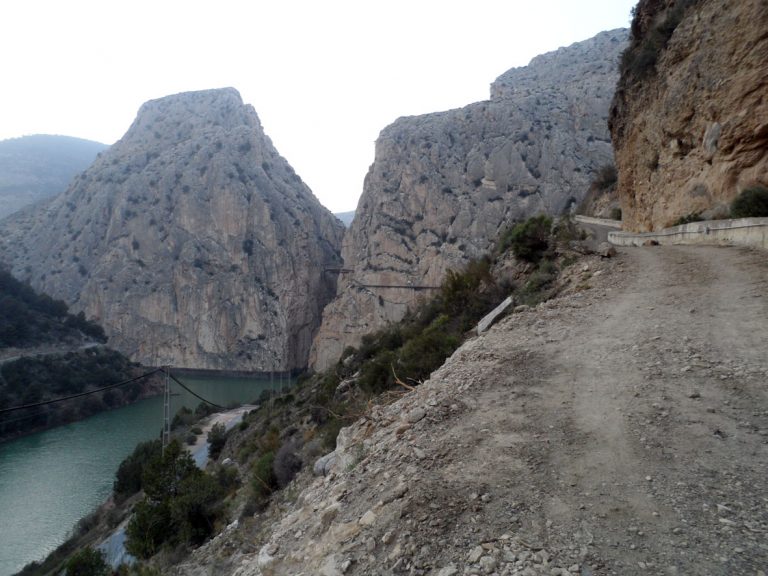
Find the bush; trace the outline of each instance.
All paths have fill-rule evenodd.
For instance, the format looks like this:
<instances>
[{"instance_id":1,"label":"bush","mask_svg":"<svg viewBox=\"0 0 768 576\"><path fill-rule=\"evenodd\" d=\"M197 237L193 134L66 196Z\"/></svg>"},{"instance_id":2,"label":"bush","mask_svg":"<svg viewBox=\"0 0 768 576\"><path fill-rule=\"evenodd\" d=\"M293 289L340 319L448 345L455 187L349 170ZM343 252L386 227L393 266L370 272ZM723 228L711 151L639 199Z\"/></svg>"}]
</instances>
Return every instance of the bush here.
<instances>
[{"instance_id":1,"label":"bush","mask_svg":"<svg viewBox=\"0 0 768 576\"><path fill-rule=\"evenodd\" d=\"M105 561L103 553L87 546L86 548L80 550L71 556L66 563L66 572L67 576L110 576L111 570Z\"/></svg>"},{"instance_id":2,"label":"bush","mask_svg":"<svg viewBox=\"0 0 768 576\"><path fill-rule=\"evenodd\" d=\"M503 252L510 248L517 258L530 262L538 262L549 248L549 241L552 219L542 214L528 219L524 222L516 224L502 235L499 248Z\"/></svg>"},{"instance_id":3,"label":"bush","mask_svg":"<svg viewBox=\"0 0 768 576\"><path fill-rule=\"evenodd\" d=\"M768 217L768 188L762 185L758 185L743 190L734 200L731 205L731 218L762 217Z\"/></svg>"},{"instance_id":4,"label":"bush","mask_svg":"<svg viewBox=\"0 0 768 576\"><path fill-rule=\"evenodd\" d=\"M196 416L189 408L182 406L177 412L174 416L171 423L171 429L174 430L179 427L188 426L195 422L198 418Z\"/></svg>"},{"instance_id":5,"label":"bush","mask_svg":"<svg viewBox=\"0 0 768 576\"><path fill-rule=\"evenodd\" d=\"M207 436L207 440L209 444L209 455L211 459L217 459L221 452L226 442L227 436L226 430L224 424L214 424Z\"/></svg>"},{"instance_id":6,"label":"bush","mask_svg":"<svg viewBox=\"0 0 768 576\"><path fill-rule=\"evenodd\" d=\"M273 466L274 475L277 486L281 489L288 485L291 481L302 468L302 462L296 453L296 446L291 443L287 443L282 446L275 455Z\"/></svg>"},{"instance_id":7,"label":"bush","mask_svg":"<svg viewBox=\"0 0 768 576\"><path fill-rule=\"evenodd\" d=\"M270 451L262 455L257 461L253 468L252 474L251 485L254 494L258 499L263 500L267 498L274 490L277 486L277 480L273 470L275 458L275 453Z\"/></svg>"},{"instance_id":8,"label":"bush","mask_svg":"<svg viewBox=\"0 0 768 576\"><path fill-rule=\"evenodd\" d=\"M601 167L598 171L592 185L600 191L605 191L610 189L617 183L617 170L613 164L608 164Z\"/></svg>"},{"instance_id":9,"label":"bush","mask_svg":"<svg viewBox=\"0 0 768 576\"><path fill-rule=\"evenodd\" d=\"M664 19L647 30L644 36L625 50L621 55L620 70L622 74L631 74L639 78L652 74L655 70L655 66L662 52L666 47L674 31L682 20L688 7L694 5L698 0L677 0L673 6L668 9ZM639 14L635 12L632 24L633 37L637 34L639 27Z\"/></svg>"},{"instance_id":10,"label":"bush","mask_svg":"<svg viewBox=\"0 0 768 576\"><path fill-rule=\"evenodd\" d=\"M143 442L137 445L132 454L122 461L116 473L116 479L113 485L113 490L118 500L124 500L142 489L142 477L145 467L154 459L159 457L161 453L161 441L159 439L145 442Z\"/></svg>"},{"instance_id":11,"label":"bush","mask_svg":"<svg viewBox=\"0 0 768 576\"><path fill-rule=\"evenodd\" d=\"M693 212L686 215L678 217L672 224L672 226L684 225L685 224L702 221L703 219L700 212Z\"/></svg>"}]
</instances>

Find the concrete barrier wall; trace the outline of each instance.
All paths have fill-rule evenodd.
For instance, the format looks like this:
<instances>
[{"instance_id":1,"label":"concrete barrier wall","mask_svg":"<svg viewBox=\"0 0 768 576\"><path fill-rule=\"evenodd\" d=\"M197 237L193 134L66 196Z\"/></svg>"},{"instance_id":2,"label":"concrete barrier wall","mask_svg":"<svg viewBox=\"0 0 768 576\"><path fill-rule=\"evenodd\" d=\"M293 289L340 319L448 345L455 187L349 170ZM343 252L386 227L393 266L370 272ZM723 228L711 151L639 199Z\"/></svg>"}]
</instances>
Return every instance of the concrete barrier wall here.
<instances>
[{"instance_id":1,"label":"concrete barrier wall","mask_svg":"<svg viewBox=\"0 0 768 576\"><path fill-rule=\"evenodd\" d=\"M649 241L656 241L659 245L683 244L732 245L741 245L768 249L768 218L745 218L743 219L716 220L690 223L669 228L657 232L641 233L635 233L619 231L609 231L608 236L609 242L619 246L640 246Z\"/></svg>"},{"instance_id":2,"label":"concrete barrier wall","mask_svg":"<svg viewBox=\"0 0 768 576\"><path fill-rule=\"evenodd\" d=\"M622 225L621 221L608 219L598 218L580 215L575 215L574 220L579 223L602 226L620 229Z\"/></svg>"}]
</instances>

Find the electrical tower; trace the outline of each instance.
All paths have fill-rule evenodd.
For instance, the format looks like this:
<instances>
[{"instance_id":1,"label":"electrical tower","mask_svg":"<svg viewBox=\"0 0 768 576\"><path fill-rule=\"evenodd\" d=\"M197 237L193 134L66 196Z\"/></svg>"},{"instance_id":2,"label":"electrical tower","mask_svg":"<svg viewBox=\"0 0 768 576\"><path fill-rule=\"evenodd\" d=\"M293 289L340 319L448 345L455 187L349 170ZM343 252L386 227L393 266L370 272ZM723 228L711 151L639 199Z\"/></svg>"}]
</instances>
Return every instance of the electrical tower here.
<instances>
[{"instance_id":1,"label":"electrical tower","mask_svg":"<svg viewBox=\"0 0 768 576\"><path fill-rule=\"evenodd\" d=\"M164 395L164 417L162 433L162 447L163 453L170 441L170 413L171 409L170 404L170 383L169 366L165 366L163 370L165 374Z\"/></svg>"}]
</instances>

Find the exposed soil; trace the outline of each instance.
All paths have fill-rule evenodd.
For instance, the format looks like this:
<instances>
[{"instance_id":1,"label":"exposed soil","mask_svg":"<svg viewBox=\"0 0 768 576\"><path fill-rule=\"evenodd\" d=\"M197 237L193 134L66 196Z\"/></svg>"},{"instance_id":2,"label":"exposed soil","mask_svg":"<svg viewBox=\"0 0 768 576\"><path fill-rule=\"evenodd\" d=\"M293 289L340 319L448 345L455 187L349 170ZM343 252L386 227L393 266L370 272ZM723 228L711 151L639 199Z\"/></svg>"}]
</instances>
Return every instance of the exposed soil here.
<instances>
[{"instance_id":1,"label":"exposed soil","mask_svg":"<svg viewBox=\"0 0 768 576\"><path fill-rule=\"evenodd\" d=\"M608 261L593 257L574 264L564 296L506 318L484 335L468 342L425 384L342 432L334 472L313 480L305 471L296 486L254 523L235 527L195 553L179 574L409 574L588 575L673 574L766 576L768 562L768 264L764 253L734 248L698 247L651 247L624 250Z\"/></svg>"}]
</instances>

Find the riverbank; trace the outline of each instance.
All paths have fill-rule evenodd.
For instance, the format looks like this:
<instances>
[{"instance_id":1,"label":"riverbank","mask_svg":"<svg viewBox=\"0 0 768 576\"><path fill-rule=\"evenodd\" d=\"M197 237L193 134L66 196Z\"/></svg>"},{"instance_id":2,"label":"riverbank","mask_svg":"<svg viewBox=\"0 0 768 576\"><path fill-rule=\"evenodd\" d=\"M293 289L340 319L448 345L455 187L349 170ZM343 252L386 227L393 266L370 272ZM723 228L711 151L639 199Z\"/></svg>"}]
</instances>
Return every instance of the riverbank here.
<instances>
[{"instance_id":1,"label":"riverbank","mask_svg":"<svg viewBox=\"0 0 768 576\"><path fill-rule=\"evenodd\" d=\"M23 574L52 574L57 564L44 562L43 558L51 554L78 530L79 521L87 517L111 496L116 469L138 444L158 437L162 426L163 405L161 396L155 396L131 405L98 414L88 419L19 438L0 444L0 508L6 521L0 525L0 576L15 574L32 561L42 562ZM271 386L268 379L191 378L182 376L182 381L199 395L222 406L254 401ZM210 427L219 421L229 427L235 427L244 413L254 407L250 403L233 410L211 415ZM175 390L173 383L172 414L183 406L194 409L201 400L184 390ZM104 512L110 516L99 539L88 535L85 544L95 546L121 523L120 514ZM198 446L205 446L207 427ZM88 527L93 520L80 522Z\"/></svg>"},{"instance_id":2,"label":"riverbank","mask_svg":"<svg viewBox=\"0 0 768 576\"><path fill-rule=\"evenodd\" d=\"M221 412L210 415L198 422L196 426L202 429L202 434L197 435L195 443L190 445L186 445L187 450L191 453L194 460L198 467L202 469L206 467L208 460L208 453L209 443L207 439L209 433L215 425L223 425L225 430L229 430L241 422L244 415L252 410L257 409L258 405L248 404L225 412Z\"/></svg>"}]
</instances>

